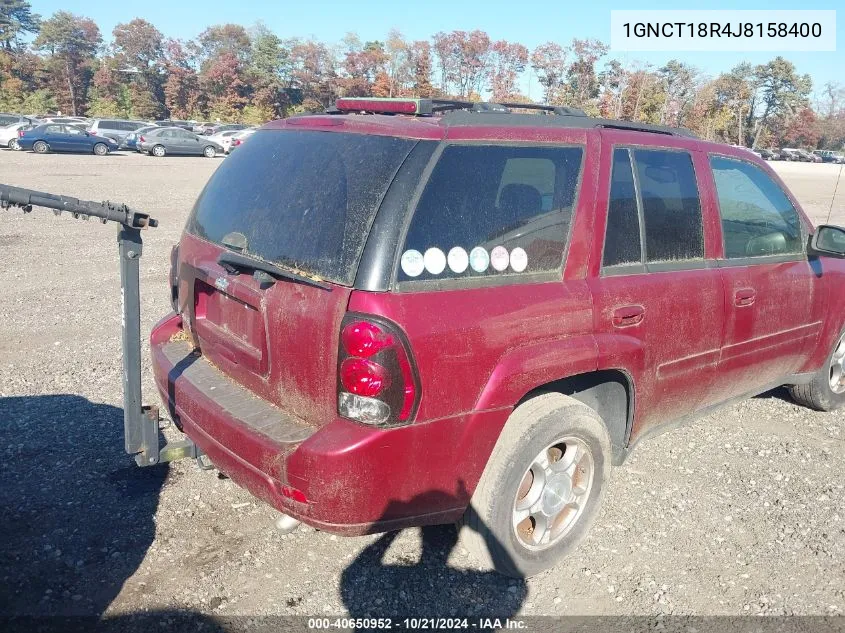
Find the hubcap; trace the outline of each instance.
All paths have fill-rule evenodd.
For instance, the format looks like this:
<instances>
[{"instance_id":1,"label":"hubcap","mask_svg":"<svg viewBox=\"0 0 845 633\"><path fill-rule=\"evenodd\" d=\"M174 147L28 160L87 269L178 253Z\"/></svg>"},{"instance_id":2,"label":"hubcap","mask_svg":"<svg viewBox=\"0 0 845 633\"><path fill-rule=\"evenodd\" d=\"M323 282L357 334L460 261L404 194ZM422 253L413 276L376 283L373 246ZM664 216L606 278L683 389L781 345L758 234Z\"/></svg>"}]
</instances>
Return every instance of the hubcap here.
<instances>
[{"instance_id":1,"label":"hubcap","mask_svg":"<svg viewBox=\"0 0 845 633\"><path fill-rule=\"evenodd\" d=\"M524 474L517 492L513 508L513 529L519 541L528 549L544 549L557 543L571 530L583 513L594 479L594 462L586 442L576 437L566 437L548 446L536 456Z\"/></svg>"},{"instance_id":2,"label":"hubcap","mask_svg":"<svg viewBox=\"0 0 845 633\"><path fill-rule=\"evenodd\" d=\"M837 394L845 392L845 335L837 342L830 364L830 372L829 377L831 389Z\"/></svg>"}]
</instances>

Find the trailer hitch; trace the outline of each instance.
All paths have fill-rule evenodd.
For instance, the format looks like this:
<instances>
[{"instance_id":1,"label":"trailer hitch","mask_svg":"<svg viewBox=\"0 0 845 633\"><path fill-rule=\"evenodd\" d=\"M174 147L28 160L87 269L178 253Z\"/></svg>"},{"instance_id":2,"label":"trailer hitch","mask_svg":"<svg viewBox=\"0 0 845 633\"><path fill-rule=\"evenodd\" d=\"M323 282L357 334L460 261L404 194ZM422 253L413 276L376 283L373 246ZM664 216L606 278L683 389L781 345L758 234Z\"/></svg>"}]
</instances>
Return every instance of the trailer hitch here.
<instances>
[{"instance_id":1,"label":"trailer hitch","mask_svg":"<svg viewBox=\"0 0 845 633\"><path fill-rule=\"evenodd\" d=\"M77 219L96 218L104 224L114 222L118 224L118 239L120 267L122 316L123 385L125 451L134 457L138 466L148 466L185 457L199 458L200 454L195 444L189 439L168 443L161 448L159 438L161 417L157 406L142 406L141 387L141 356L139 260L142 254L141 230L157 227L158 222L147 214L132 209L125 204L85 201L74 198L0 184L0 209L18 207L28 214L35 207L50 208L57 215L67 212Z\"/></svg>"}]
</instances>

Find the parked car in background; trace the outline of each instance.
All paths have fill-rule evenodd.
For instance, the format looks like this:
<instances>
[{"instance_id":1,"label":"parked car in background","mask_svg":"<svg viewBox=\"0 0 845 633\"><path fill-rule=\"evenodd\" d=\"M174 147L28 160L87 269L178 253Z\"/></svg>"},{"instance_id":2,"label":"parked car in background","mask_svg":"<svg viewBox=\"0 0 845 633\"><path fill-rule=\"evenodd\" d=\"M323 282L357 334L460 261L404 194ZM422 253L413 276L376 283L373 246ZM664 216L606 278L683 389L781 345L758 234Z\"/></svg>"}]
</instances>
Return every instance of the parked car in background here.
<instances>
[{"instance_id":1,"label":"parked car in background","mask_svg":"<svg viewBox=\"0 0 845 633\"><path fill-rule=\"evenodd\" d=\"M777 150L771 149L760 149L759 154L763 159L772 161L781 159L780 154Z\"/></svg>"},{"instance_id":2,"label":"parked car in background","mask_svg":"<svg viewBox=\"0 0 845 633\"><path fill-rule=\"evenodd\" d=\"M780 153L783 160L788 161L796 162L804 160L801 156L798 150L794 148L781 148Z\"/></svg>"},{"instance_id":3,"label":"parked car in background","mask_svg":"<svg viewBox=\"0 0 845 633\"><path fill-rule=\"evenodd\" d=\"M90 124L90 120L83 117L73 117L53 116L49 116L38 120L41 123L54 123L61 124L84 125L86 126Z\"/></svg>"},{"instance_id":4,"label":"parked car in background","mask_svg":"<svg viewBox=\"0 0 845 633\"><path fill-rule=\"evenodd\" d=\"M88 129L89 132L101 136L106 136L116 141L119 146L129 134L143 127L147 127L149 124L142 121L138 121L117 119L94 119Z\"/></svg>"},{"instance_id":5,"label":"parked car in background","mask_svg":"<svg viewBox=\"0 0 845 633\"><path fill-rule=\"evenodd\" d=\"M212 135L231 130L239 131L251 128L249 125L241 124L221 124L217 125L213 128Z\"/></svg>"},{"instance_id":6,"label":"parked car in background","mask_svg":"<svg viewBox=\"0 0 845 633\"><path fill-rule=\"evenodd\" d=\"M7 126L16 123L22 123L33 124L38 122L38 119L31 117L18 114L8 113L0 113L0 126Z\"/></svg>"},{"instance_id":7,"label":"parked car in background","mask_svg":"<svg viewBox=\"0 0 845 633\"><path fill-rule=\"evenodd\" d=\"M813 154L821 158L822 162L840 164L845 163L845 156L840 152L835 152L831 150L815 150Z\"/></svg>"},{"instance_id":8,"label":"parked car in background","mask_svg":"<svg viewBox=\"0 0 845 633\"><path fill-rule=\"evenodd\" d=\"M242 131L236 130L228 130L221 133L209 135L206 138L220 144L223 148L224 153L228 154L230 149L230 145L233 137L242 133Z\"/></svg>"},{"instance_id":9,"label":"parked car in background","mask_svg":"<svg viewBox=\"0 0 845 633\"><path fill-rule=\"evenodd\" d=\"M821 163L823 158L807 150L803 149L796 150L805 162Z\"/></svg>"},{"instance_id":10,"label":"parked car in background","mask_svg":"<svg viewBox=\"0 0 845 633\"><path fill-rule=\"evenodd\" d=\"M211 134L215 124L211 122L200 122L193 126L193 132L199 134L203 135L207 134Z\"/></svg>"},{"instance_id":11,"label":"parked car in background","mask_svg":"<svg viewBox=\"0 0 845 633\"><path fill-rule=\"evenodd\" d=\"M64 124L50 123L28 129L19 136L18 143L21 149L31 150L37 153L62 152L92 153L102 156L118 149L118 145L113 139L92 134L79 126Z\"/></svg>"},{"instance_id":12,"label":"parked car in background","mask_svg":"<svg viewBox=\"0 0 845 633\"><path fill-rule=\"evenodd\" d=\"M10 124L0 128L0 146L7 147L12 150L20 149L18 142L20 132L33 126L29 123L24 121Z\"/></svg>"},{"instance_id":13,"label":"parked car in background","mask_svg":"<svg viewBox=\"0 0 845 633\"><path fill-rule=\"evenodd\" d=\"M153 122L160 127L178 127L186 130L192 133L194 125L190 122L182 120L161 120Z\"/></svg>"},{"instance_id":14,"label":"parked car in background","mask_svg":"<svg viewBox=\"0 0 845 633\"><path fill-rule=\"evenodd\" d=\"M152 125L147 125L129 133L120 144L120 149L137 150L137 143L140 136L148 132L160 127L152 123Z\"/></svg>"},{"instance_id":15,"label":"parked car in background","mask_svg":"<svg viewBox=\"0 0 845 633\"><path fill-rule=\"evenodd\" d=\"M162 157L169 154L178 155L202 155L211 158L223 152L223 148L219 143L179 127L165 127L150 130L139 137L137 144L139 151L158 157Z\"/></svg>"},{"instance_id":16,"label":"parked car in background","mask_svg":"<svg viewBox=\"0 0 845 633\"><path fill-rule=\"evenodd\" d=\"M256 132L256 129L252 128L241 131L232 136L229 148L228 153L231 153L235 149L239 147L251 136Z\"/></svg>"}]
</instances>

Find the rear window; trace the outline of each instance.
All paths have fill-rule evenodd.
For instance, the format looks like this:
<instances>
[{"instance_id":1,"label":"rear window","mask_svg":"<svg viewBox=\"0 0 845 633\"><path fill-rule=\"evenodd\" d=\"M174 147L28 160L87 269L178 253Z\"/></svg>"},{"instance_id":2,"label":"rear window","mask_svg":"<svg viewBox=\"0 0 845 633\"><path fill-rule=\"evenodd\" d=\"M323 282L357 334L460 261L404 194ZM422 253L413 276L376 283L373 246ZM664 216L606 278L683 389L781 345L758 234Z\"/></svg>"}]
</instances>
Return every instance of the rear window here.
<instances>
[{"instance_id":1,"label":"rear window","mask_svg":"<svg viewBox=\"0 0 845 633\"><path fill-rule=\"evenodd\" d=\"M575 202L583 153L582 147L451 145L444 150L423 192L410 225L400 260L399 281L487 277L560 271Z\"/></svg>"},{"instance_id":2,"label":"rear window","mask_svg":"<svg viewBox=\"0 0 845 633\"><path fill-rule=\"evenodd\" d=\"M285 131L265 130L252 135L248 151L235 152L219 167L197 200L187 227L188 231L214 243L232 242L230 234L240 234L245 238L247 254L348 286L353 284L358 263L371 225L379 205L396 172L417 141L393 137L312 131Z\"/></svg>"}]
</instances>

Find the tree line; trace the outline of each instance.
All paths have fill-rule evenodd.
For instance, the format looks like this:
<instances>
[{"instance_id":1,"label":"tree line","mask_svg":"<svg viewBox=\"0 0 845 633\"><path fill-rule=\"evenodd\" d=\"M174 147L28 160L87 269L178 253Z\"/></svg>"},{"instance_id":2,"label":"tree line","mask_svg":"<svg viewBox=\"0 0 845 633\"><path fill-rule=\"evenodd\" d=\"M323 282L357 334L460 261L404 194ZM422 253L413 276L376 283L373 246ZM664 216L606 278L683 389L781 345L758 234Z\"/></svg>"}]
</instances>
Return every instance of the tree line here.
<instances>
[{"instance_id":1,"label":"tree line","mask_svg":"<svg viewBox=\"0 0 845 633\"><path fill-rule=\"evenodd\" d=\"M608 56L608 45L597 40L576 38L567 44L547 42L531 50L517 42L491 39L483 30L439 32L427 40L408 40L397 30L391 30L384 40L363 41L353 32L334 44L303 38L280 38L261 22L249 27L230 23L208 27L196 39L184 41L165 37L152 23L140 18L116 26L107 41L93 19L60 10L46 19L34 13L28 0L0 0L0 110L34 114L60 111L66 114L143 119L217 119L255 124L297 113L324 110L339 96L407 96L519 102L538 100L548 104L576 106L595 116L687 127L703 138L754 147L791 145L840 149L845 141L845 90L837 84L826 84L817 103L811 103L812 80L782 56L760 65L743 63L713 78L674 58L660 67L636 62L625 64Z\"/></svg>"}]
</instances>

